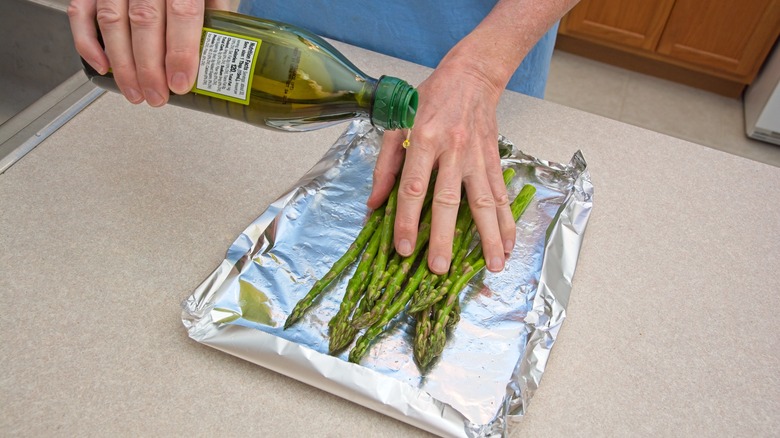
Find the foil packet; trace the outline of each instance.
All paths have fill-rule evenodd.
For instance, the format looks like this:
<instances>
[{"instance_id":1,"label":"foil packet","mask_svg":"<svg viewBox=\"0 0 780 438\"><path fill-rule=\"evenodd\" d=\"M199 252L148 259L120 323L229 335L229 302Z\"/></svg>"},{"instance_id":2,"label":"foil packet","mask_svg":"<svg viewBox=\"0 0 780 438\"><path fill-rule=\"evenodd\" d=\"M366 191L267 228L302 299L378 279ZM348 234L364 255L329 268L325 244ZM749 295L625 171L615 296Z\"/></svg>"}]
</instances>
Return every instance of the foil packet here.
<instances>
[{"instance_id":1,"label":"foil packet","mask_svg":"<svg viewBox=\"0 0 780 438\"><path fill-rule=\"evenodd\" d=\"M549 162L526 155L505 138L499 138L503 167L513 167L517 172L508 189L511 200L527 182L537 188L536 196L518 222L517 243L501 273L480 272L461 293L461 319L449 335L445 350L434 366L422 374L413 359L414 320L403 312L374 343L360 365L347 362L349 348L337 356L328 355L328 321L337 311L355 264L335 280L302 320L285 331L282 326L295 304L346 250L361 229L369 213L365 203L371 188L371 178L382 136L366 120L353 122L317 164L244 230L227 251L226 258L183 303L182 321L192 339L347 399L441 436L468 437L507 436L511 424L522 417L543 375L548 358L564 319L579 251L592 206L593 191L585 160L579 150L567 165Z\"/></svg>"}]
</instances>

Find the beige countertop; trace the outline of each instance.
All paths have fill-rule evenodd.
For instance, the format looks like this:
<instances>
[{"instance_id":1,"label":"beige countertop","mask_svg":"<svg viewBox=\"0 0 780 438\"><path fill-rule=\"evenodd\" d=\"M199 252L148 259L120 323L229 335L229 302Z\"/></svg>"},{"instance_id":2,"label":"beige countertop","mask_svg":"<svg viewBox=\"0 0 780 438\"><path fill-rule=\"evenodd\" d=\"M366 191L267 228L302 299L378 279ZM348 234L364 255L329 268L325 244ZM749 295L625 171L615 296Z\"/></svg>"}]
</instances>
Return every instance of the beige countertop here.
<instances>
[{"instance_id":1,"label":"beige countertop","mask_svg":"<svg viewBox=\"0 0 780 438\"><path fill-rule=\"evenodd\" d=\"M180 321L180 303L221 262L229 245L242 230L319 159L347 125L303 134L277 133L174 107L159 109L130 105L114 94L104 95L0 177L0 346L0 435L13 436L378 436L426 436L421 430L190 340ZM581 252L568 313L540 388L511 436L659 436L768 436L780 433L780 169L593 115L508 92L499 109L499 130L526 152L545 159L567 162L578 148L584 151L595 187L594 208ZM370 75L394 74L419 84L429 69L338 44L343 51Z\"/></svg>"}]
</instances>

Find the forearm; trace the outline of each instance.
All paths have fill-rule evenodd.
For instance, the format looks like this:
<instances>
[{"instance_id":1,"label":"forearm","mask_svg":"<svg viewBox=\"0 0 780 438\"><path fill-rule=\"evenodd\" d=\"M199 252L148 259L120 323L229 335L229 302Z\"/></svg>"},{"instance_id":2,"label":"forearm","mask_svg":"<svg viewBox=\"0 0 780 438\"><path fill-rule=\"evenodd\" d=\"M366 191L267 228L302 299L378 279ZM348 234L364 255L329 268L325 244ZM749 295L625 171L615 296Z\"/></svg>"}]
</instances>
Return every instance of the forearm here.
<instances>
[{"instance_id":1,"label":"forearm","mask_svg":"<svg viewBox=\"0 0 780 438\"><path fill-rule=\"evenodd\" d=\"M522 61L535 44L549 29L557 21L580 0L500 0L492 10L474 30L457 44L444 58L441 63L453 63L461 68L465 68L479 75L500 94Z\"/></svg>"}]
</instances>

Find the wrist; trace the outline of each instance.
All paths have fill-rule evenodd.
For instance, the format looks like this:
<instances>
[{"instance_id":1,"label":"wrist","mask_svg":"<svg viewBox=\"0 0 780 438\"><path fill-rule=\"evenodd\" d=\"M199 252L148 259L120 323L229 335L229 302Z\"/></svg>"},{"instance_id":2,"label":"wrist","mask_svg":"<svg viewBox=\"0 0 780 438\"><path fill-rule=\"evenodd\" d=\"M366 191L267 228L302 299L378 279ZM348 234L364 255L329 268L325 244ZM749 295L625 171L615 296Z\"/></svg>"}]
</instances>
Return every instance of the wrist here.
<instances>
[{"instance_id":1,"label":"wrist","mask_svg":"<svg viewBox=\"0 0 780 438\"><path fill-rule=\"evenodd\" d=\"M466 37L457 44L442 60L437 69L441 69L457 71L458 75L465 75L483 86L497 101L517 66L505 68L501 60L496 59Z\"/></svg>"}]
</instances>

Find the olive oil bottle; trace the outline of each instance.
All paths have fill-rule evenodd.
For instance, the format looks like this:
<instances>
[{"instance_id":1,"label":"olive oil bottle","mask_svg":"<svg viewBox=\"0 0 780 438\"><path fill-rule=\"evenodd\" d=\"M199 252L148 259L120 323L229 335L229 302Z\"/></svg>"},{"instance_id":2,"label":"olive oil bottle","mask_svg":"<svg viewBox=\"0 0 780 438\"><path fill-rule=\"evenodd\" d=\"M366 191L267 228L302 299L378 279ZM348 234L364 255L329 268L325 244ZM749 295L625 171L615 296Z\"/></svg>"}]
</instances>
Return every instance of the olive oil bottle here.
<instances>
[{"instance_id":1,"label":"olive oil bottle","mask_svg":"<svg viewBox=\"0 0 780 438\"><path fill-rule=\"evenodd\" d=\"M366 75L322 38L295 26L224 11L206 10L197 80L190 93L183 95L170 94L169 103L175 105L224 116L266 128L287 131L306 131L320 128L355 118L369 118L374 125L387 130L412 127L417 106L417 91L403 80L388 75L375 79ZM119 92L111 72L101 76L84 61L85 70L93 83L103 88Z\"/></svg>"}]
</instances>

